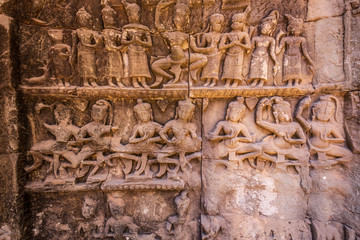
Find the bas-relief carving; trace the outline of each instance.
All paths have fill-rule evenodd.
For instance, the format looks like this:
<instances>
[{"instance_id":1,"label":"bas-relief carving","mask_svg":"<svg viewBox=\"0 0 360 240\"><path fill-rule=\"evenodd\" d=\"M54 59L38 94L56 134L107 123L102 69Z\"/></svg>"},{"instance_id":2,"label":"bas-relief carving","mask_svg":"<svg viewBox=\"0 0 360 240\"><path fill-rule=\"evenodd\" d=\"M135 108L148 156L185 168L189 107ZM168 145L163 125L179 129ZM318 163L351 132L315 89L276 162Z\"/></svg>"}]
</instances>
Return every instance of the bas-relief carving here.
<instances>
[{"instance_id":1,"label":"bas-relief carving","mask_svg":"<svg viewBox=\"0 0 360 240\"><path fill-rule=\"evenodd\" d=\"M340 163L344 164L352 160L352 152L340 144L345 143L345 139L342 134L338 126L339 116L339 103L336 97L329 95L319 97L318 101L314 102L311 107L311 120L307 120L301 115L305 107L309 107L311 102L311 98L307 97L300 101L298 110L296 117L299 122L303 127L305 131L309 132L308 141L310 154L316 154L316 158L311 161L311 165L316 168L327 167Z\"/></svg>"},{"instance_id":2,"label":"bas-relief carving","mask_svg":"<svg viewBox=\"0 0 360 240\"><path fill-rule=\"evenodd\" d=\"M28 152L34 162L25 169L32 176L27 189L59 191L59 186L69 186L70 192L96 185L106 193L109 212L98 214L86 213L87 206L100 204L94 199L84 198L84 209L82 222L78 230L83 239L95 238L156 239L193 239L197 236L198 220L190 214L190 203L193 199L192 187L196 189L201 183L199 167L202 157L202 142L210 142L216 149L207 158L215 164L214 173L218 166L230 175L248 173L266 176L268 170L274 170L281 181L288 177L294 186L294 175L299 175L300 187L308 194L312 186L309 171L325 168L339 169L339 164L347 165L352 159L352 153L347 149L338 114L339 106L337 98L331 95L317 96L313 102L307 97L299 101L295 96L313 93L312 83L314 64L307 49L308 40L302 36L304 23L298 14L284 14L283 9L275 10L269 8L259 16L257 24L251 17L253 13L248 2L223 1L220 9L233 11L208 14L207 26L203 31L189 34L188 27L194 5L175 0L165 1L147 3L153 8L154 26L144 19L143 6L123 1L102 1L101 17L103 25L99 28L93 11L89 14L85 8L80 8L76 15L76 26L70 42L63 29L46 29L49 40L49 49L43 62L43 76L23 78L23 82L39 99L45 93L41 87L46 86L52 91L51 98L58 102L48 106L41 103L36 105L34 115L44 128L38 132L48 131L50 139L35 142ZM163 229L143 232L137 218L125 213L125 199L114 191L151 190L183 191L174 196L175 213L162 221ZM253 239L254 232L259 232L258 238L300 239L300 234L292 227L276 228L277 222L268 223L266 230L261 231L257 228L231 230L227 224L238 217L224 217L219 211L201 214L201 239L221 239L225 236L230 238ZM165 122L156 120L161 113L155 110L147 93L152 92L150 99L159 99L158 104L162 112L166 112L168 99L180 99L174 92L183 90L191 97L237 98L227 105L224 116L211 127L205 126L208 132L199 133L201 129L193 119L198 109L190 98L178 102L173 117ZM90 113L85 121L73 121L78 109L68 102L60 102L55 95L65 89L76 89L74 96L89 98L93 104L88 109ZM126 109L135 116L125 133L114 120L116 98L139 98L133 109ZM325 227L313 220L313 239L331 238L343 240L343 233L338 236L332 227ZM169 52L158 54L159 38L163 39ZM42 114L49 115L49 109L53 112L55 123L41 119ZM228 198L225 203L219 200L218 204L235 206ZM163 22L162 14L172 21L170 26ZM254 225L259 224L260 229L265 220L253 220ZM208 99L203 99L202 108L206 110ZM119 9L125 13L120 18ZM251 115L251 125L248 118L243 117ZM124 26L122 17L128 21ZM103 97L110 100L95 100ZM274 196L262 196L270 199ZM126 135L126 140L119 137Z\"/></svg>"},{"instance_id":3,"label":"bas-relief carving","mask_svg":"<svg viewBox=\"0 0 360 240\"><path fill-rule=\"evenodd\" d=\"M76 23L78 27L73 34L71 50L68 46L63 46L61 57L61 64L43 66L43 76L26 78L22 82L31 86L50 86L45 83L50 74L52 67L56 76L52 78L55 86L62 87L70 87L70 80L76 77L82 81L74 81L82 87L105 87L127 89L145 88L151 90L162 89L170 91L174 89L187 89L189 83L196 96L213 96L216 92L210 92L212 88L245 90L248 94L253 95L264 94L259 89L266 87L270 87L267 94L271 95L282 88L289 89L289 94L301 91L307 92L312 91L311 82L313 74L313 63L307 50L307 42L305 38L300 36L303 30L303 20L288 15L287 37L278 25L279 11L273 10L259 22L259 36L253 36L256 26L250 25L248 20L251 9L249 5L244 11L231 16L230 32L222 32L225 25L224 15L216 13L209 17L209 27L202 32L189 35L184 28L189 23L190 8L181 2L171 1L161 1L156 5L154 17L156 34L150 32L150 28L140 23L140 7L136 4L123 1L119 4L124 7L129 23L122 26L121 32L117 25L117 12L107 3L103 5L102 15L103 29L101 33L93 28L93 17L83 8L78 10L76 16ZM160 35L168 46L170 54L166 56L152 56L148 56L148 51L157 47L152 44L154 36ZM161 21L161 16L173 8L172 25L167 29ZM60 34L57 34L57 39L52 48L56 49L60 47ZM49 59L60 58L55 51L50 50ZM282 72L282 82L276 84L275 77ZM304 68L304 57L311 73ZM298 88L301 83L306 88ZM279 59L283 59L283 64L279 63ZM277 31L276 39L272 36ZM221 92L225 97L227 92ZM66 52L71 51L70 57ZM57 30L48 30L52 33ZM102 70L100 62L104 65ZM284 55L280 58L277 54ZM201 92L196 93L197 89Z\"/></svg>"},{"instance_id":4,"label":"bas-relief carving","mask_svg":"<svg viewBox=\"0 0 360 240\"><path fill-rule=\"evenodd\" d=\"M183 188L184 181L180 179L182 174L191 175L193 171L192 161L200 161L201 138L198 136L196 124L192 122L195 106L190 99L179 101L176 110L175 119L168 121L164 126L153 121L153 114L151 105L139 99L133 110L138 122L133 128L127 144L121 144L119 139L113 135L119 130L119 126L113 126L113 108L110 102L103 100L99 100L91 106L91 121L80 128L73 124L73 110L61 103L56 103L50 106L40 103L36 105L37 115L41 114L42 108L54 108L54 116L56 124L52 125L43 123L47 130L54 136L56 140L44 140L34 144L29 153L34 159L33 164L24 170L31 172L43 166L45 161L50 163L46 170L47 174L45 184L50 185L75 184L75 179L85 178L87 184L98 183L106 181L106 186L118 185L132 183L139 184L138 188L146 188L148 182L154 188Z\"/></svg>"}]
</instances>

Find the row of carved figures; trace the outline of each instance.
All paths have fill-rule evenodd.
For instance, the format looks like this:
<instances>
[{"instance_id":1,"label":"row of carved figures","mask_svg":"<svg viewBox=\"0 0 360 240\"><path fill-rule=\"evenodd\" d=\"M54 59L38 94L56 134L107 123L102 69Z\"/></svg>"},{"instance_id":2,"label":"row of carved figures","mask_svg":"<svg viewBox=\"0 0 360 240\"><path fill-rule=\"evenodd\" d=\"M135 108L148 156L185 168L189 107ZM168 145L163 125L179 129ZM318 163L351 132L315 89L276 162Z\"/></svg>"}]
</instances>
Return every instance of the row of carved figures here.
<instances>
[{"instance_id":1,"label":"row of carved figures","mask_svg":"<svg viewBox=\"0 0 360 240\"><path fill-rule=\"evenodd\" d=\"M56 105L54 112L56 123L55 125L44 124L48 131L55 136L55 140L46 140L34 144L29 153L33 156L34 163L25 169L29 172L43 165L44 160L51 163L47 173L53 173L55 178L62 178L68 176L66 169L76 169L75 177L83 177L87 174L87 182L105 181L97 175L103 170L108 171L107 167L115 168L120 167L123 175L128 179L151 179L155 177L160 178L166 174L168 178L178 178L180 170L188 173L192 171L191 160L200 160L201 138L196 134L197 126L191 120L196 106L189 99L178 102L175 119L169 121L163 126L153 121L151 105L138 100L138 104L133 108L138 122L135 126L127 144L122 146L119 138L111 136L120 129L112 125L112 107L110 103L104 100L99 100L92 106L91 113L92 121L80 128L72 124L73 115L71 109L61 103ZM156 175L151 168L152 164L159 166ZM39 111L48 105L40 104L35 108ZM170 168L169 165L175 165L175 168Z\"/></svg>"},{"instance_id":2,"label":"row of carved figures","mask_svg":"<svg viewBox=\"0 0 360 240\"><path fill-rule=\"evenodd\" d=\"M217 13L210 16L208 28L202 32L189 36L184 29L190 15L190 7L178 2L174 7L173 20L174 28L166 30L160 21L161 12L173 2L160 1L156 7L155 16L155 26L166 41L171 53L167 56L158 56L148 60L147 50L153 46L150 31L148 27L140 23L140 8L136 3L125 3L129 24L122 27L122 31L116 27L117 12L107 4L102 11L102 17L104 28L101 33L92 30L92 17L83 7L77 12L76 17L79 28L73 32L72 47L63 43L63 31L54 29L47 30L52 43L43 76L24 79L27 84L44 84L49 78L53 79L56 86L70 86L73 75L73 69L76 69L84 87L98 87L97 79L106 79L108 86L124 88L124 79L129 80L133 88L155 88L161 86L171 88L188 86L186 76L189 71L190 84L212 87L217 86L219 78L226 88L248 85L252 87L261 87L282 70L282 77L283 85L292 86L310 83L314 73L313 63L308 52L306 39L301 36L303 29L303 20L295 18L290 15L285 15L288 20L287 36L282 30L274 37L279 17L278 11L274 10L261 20L259 27L260 34L251 38L255 29L247 26L247 11L233 15L231 19L231 32L221 33L226 19L222 14ZM105 63L103 75L99 77L96 52L103 47ZM308 65L310 74L304 73L303 62L303 57ZM282 68L277 57L284 49L284 54ZM247 63L251 69L247 77L244 70ZM246 54L251 54L251 59L248 64L245 60ZM156 81L150 86L153 74Z\"/></svg>"},{"instance_id":3,"label":"row of carved figures","mask_svg":"<svg viewBox=\"0 0 360 240\"><path fill-rule=\"evenodd\" d=\"M81 210L82 216L77 221L77 227L74 233L79 239L103 239L105 238L147 240L163 239L186 240L193 240L198 234L198 224L201 223L201 240L219 239L225 236L229 231L229 225L223 216L219 215L201 215L201 221L191 216L192 212L191 200L188 195L188 191L181 191L174 199L176 210L175 214L171 215L163 222L157 225L157 229L144 234L142 227L136 224L133 218L126 213L127 208L126 199L118 192L110 192L106 194L106 204L108 211L104 211L101 201L93 196L87 195L84 196ZM312 240L319 240L330 239L339 240L357 240L358 238L355 230L339 222L324 222L312 219L311 224ZM292 236L291 230L287 231L268 231L258 232L261 234L274 236L283 239L287 236ZM252 237L244 236L244 240Z\"/></svg>"},{"instance_id":4,"label":"row of carved figures","mask_svg":"<svg viewBox=\"0 0 360 240\"><path fill-rule=\"evenodd\" d=\"M310 162L313 167L328 167L340 163L347 163L352 159L352 155L351 151L341 145L346 142L338 126L339 104L337 98L331 95L325 95L321 97L310 106L311 102L311 97L306 97L300 101L294 115L296 121L294 121L290 103L279 97L263 98L258 102L255 117L256 124L262 128L268 130L271 134L267 136L260 142L255 143L253 138L245 124L241 123L245 114L246 106L242 97L238 97L236 101L229 103L226 115L226 120L218 122L215 129L206 136L211 141L218 142L219 149L227 149L226 152L215 149L215 159L222 159L227 156L229 160L237 161L241 164L244 159L252 159L251 165L255 167L253 159L258 157L257 165L266 160L275 164L279 167L283 167L287 165L301 165L301 162L308 162L310 155L316 154L316 158ZM271 110L274 121L264 119L264 111L266 108ZM303 117L303 110L308 107L311 109L311 117L309 120ZM304 134L308 132L308 137Z\"/></svg>"},{"instance_id":5,"label":"row of carved figures","mask_svg":"<svg viewBox=\"0 0 360 240\"><path fill-rule=\"evenodd\" d=\"M76 235L82 239L102 239L106 238L117 239L156 240L155 239L178 239L188 240L193 239L197 235L197 220L189 218L190 205L191 201L186 190L175 197L174 201L176 205L176 214L169 216L166 222L162 224L157 231L148 234L140 233L141 227L136 224L132 217L125 214L126 204L124 198L118 192L107 193L107 204L110 214L106 218L104 213L99 210L99 201L89 196L84 197L82 209L82 217L76 230Z\"/></svg>"},{"instance_id":6,"label":"row of carved figures","mask_svg":"<svg viewBox=\"0 0 360 240\"><path fill-rule=\"evenodd\" d=\"M88 173L88 182L97 181L94 175L103 168L122 168L123 178L128 179L143 179L162 178L167 172L167 177L172 178L178 177L180 172L191 172L192 168L191 160L200 160L201 154L200 150L202 140L197 134L197 126L192 120L195 109L195 105L188 99L178 102L175 119L169 121L163 126L153 120L151 105L139 99L134 108L134 112L138 122L133 129L127 145L122 145L118 137L112 135L120 129L116 126L112 126L112 107L110 103L104 100L99 100L92 106L91 115L92 121L80 128L72 124L73 114L70 108L60 103L56 104L54 111L56 125L43 124L56 140L44 140L33 145L30 152L34 160L33 165L26 168L27 171L32 171L43 165L43 160L50 162L49 173L53 173L56 179L61 175L66 175L66 169L76 169L76 177L82 177ZM345 140L338 126L338 99L331 95L323 95L310 106L312 98L306 97L299 102L294 121L290 103L279 97L263 98L258 101L255 117L255 124L271 133L258 143L242 121L246 110L243 97L239 97L228 105L226 119L217 123L215 127L206 137L210 142L215 142L212 159L227 159L229 163L234 163L241 168L246 159L252 167L262 170L266 164L274 165L278 168L285 170L287 166L293 166L305 176L309 166L309 161L314 168L329 167L340 163L344 164L352 160L352 153L343 144ZM303 112L309 106L311 110L311 119L305 118ZM48 105L38 104L36 108L38 112ZM268 117L264 119L265 108L269 110Z\"/></svg>"}]
</instances>

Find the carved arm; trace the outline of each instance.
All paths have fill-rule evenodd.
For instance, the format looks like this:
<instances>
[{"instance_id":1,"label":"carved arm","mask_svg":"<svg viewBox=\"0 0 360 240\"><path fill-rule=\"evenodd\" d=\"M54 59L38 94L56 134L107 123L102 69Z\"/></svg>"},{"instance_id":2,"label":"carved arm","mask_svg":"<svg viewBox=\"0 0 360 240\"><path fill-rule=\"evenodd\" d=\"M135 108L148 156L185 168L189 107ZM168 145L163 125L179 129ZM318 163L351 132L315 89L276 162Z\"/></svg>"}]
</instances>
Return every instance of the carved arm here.
<instances>
[{"instance_id":1,"label":"carved arm","mask_svg":"<svg viewBox=\"0 0 360 240\"><path fill-rule=\"evenodd\" d=\"M309 106L311 101L311 98L308 96L301 100L301 102L299 104L298 108L295 114L295 117L298 122L304 127L305 131L309 131L311 129L311 125L302 115L304 108Z\"/></svg>"}]
</instances>

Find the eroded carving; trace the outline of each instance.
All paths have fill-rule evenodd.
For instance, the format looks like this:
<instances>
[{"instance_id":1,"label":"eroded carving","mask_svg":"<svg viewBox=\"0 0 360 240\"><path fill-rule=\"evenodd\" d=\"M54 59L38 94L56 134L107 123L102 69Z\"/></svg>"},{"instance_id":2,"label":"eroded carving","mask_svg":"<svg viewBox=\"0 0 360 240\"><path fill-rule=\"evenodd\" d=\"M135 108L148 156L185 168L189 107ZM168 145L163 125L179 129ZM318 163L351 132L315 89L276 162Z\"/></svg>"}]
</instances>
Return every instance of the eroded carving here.
<instances>
[{"instance_id":1,"label":"eroded carving","mask_svg":"<svg viewBox=\"0 0 360 240\"><path fill-rule=\"evenodd\" d=\"M305 131L309 132L309 140L308 142L311 154L317 154L316 158L311 160L311 165L316 168L323 167L329 167L336 164L349 162L352 158L352 153L347 148L338 145L345 142L345 140L338 126L336 125L339 115L338 111L339 105L337 98L331 95L325 95L320 97L311 107L311 120L306 120L302 115L304 108L309 107L311 103L311 98L309 97L304 98L299 104L299 108L296 117L297 119L304 128Z\"/></svg>"},{"instance_id":2,"label":"eroded carving","mask_svg":"<svg viewBox=\"0 0 360 240\"><path fill-rule=\"evenodd\" d=\"M246 107L244 103L244 99L242 97L238 97L236 101L230 103L227 110L226 117L226 121L221 121L217 123L215 129L208 135L208 139L212 141L220 141L216 154L215 159L221 159L227 157L230 162L234 162L240 167L242 167L243 160L248 159L253 162L255 158L261 154L261 147L255 144L254 145L255 138L250 133L248 129L245 125L241 123L243 117L245 113Z\"/></svg>"},{"instance_id":3,"label":"eroded carving","mask_svg":"<svg viewBox=\"0 0 360 240\"><path fill-rule=\"evenodd\" d=\"M278 45L276 49L276 53L278 54L285 48L283 63L283 82L288 86L296 86L302 84L306 84L311 83L312 78L314 74L314 65L312 59L311 59L307 49L307 41L304 37L300 36L303 31L303 19L295 18L288 14L284 14L288 20L287 33L289 34L285 37L281 38L284 34L280 33L277 37ZM309 76L303 73L302 66L302 57L305 58L309 65L308 65L311 75Z\"/></svg>"},{"instance_id":4,"label":"eroded carving","mask_svg":"<svg viewBox=\"0 0 360 240\"><path fill-rule=\"evenodd\" d=\"M188 196L188 191L183 191L175 198L176 210L177 214L172 216L168 217L166 224L166 228L170 235L174 239L179 239L189 240L194 238L196 234L197 223L195 219L191 219L191 215L189 214L190 204L190 200Z\"/></svg>"},{"instance_id":5,"label":"eroded carving","mask_svg":"<svg viewBox=\"0 0 360 240\"><path fill-rule=\"evenodd\" d=\"M301 184L305 191L309 191L311 180L309 174L309 166L308 162L309 158L309 152L305 146L306 140L305 134L299 123L293 121L290 103L279 97L273 97L269 99L265 97L259 101L256 112L256 123L261 127L271 132L272 134L265 137L261 143L262 153L259 158L277 165L275 166L285 170L287 166L295 166L301 177ZM266 106L270 107L274 118L276 122L271 122L263 119L263 111ZM257 164L262 163L258 159Z\"/></svg>"},{"instance_id":6,"label":"eroded carving","mask_svg":"<svg viewBox=\"0 0 360 240\"><path fill-rule=\"evenodd\" d=\"M124 87L122 80L124 77L124 63L123 59L122 52L124 52L124 47L121 43L121 33L116 27L116 22L117 14L114 9L107 5L102 10L102 18L104 26L102 33L105 48L106 56L105 74L104 78L106 79L109 86L113 87L117 86L120 87Z\"/></svg>"},{"instance_id":7,"label":"eroded carving","mask_svg":"<svg viewBox=\"0 0 360 240\"><path fill-rule=\"evenodd\" d=\"M253 50L250 64L250 68L249 81L253 87L262 87L269 79L268 73L269 71L270 59L274 62L273 75L275 76L279 70L279 64L277 60L275 50L276 44L275 39L271 36L275 30L277 26L277 22L279 18L279 14L278 11L274 10L266 17L262 19L260 26L260 36L254 37L252 39L252 48Z\"/></svg>"},{"instance_id":8,"label":"eroded carving","mask_svg":"<svg viewBox=\"0 0 360 240\"><path fill-rule=\"evenodd\" d=\"M226 50L226 54L225 59L223 65L223 72L221 78L221 80L225 82L225 88L231 87L236 88L240 84L245 85L245 79L243 74L244 60L244 56L245 52L251 49L251 44L250 37L245 27L247 20L247 13L246 11L243 13L238 13L232 16L231 33L225 33L222 38L219 47L220 50Z\"/></svg>"},{"instance_id":9,"label":"eroded carving","mask_svg":"<svg viewBox=\"0 0 360 240\"><path fill-rule=\"evenodd\" d=\"M215 87L219 78L222 57L222 53L219 49L219 44L222 37L221 31L223 27L225 19L222 14L214 14L210 16L208 29L203 33L196 34L195 36L190 36L190 44L193 51L206 55L207 59L207 63L202 70L201 77L201 81L204 81L203 87Z\"/></svg>"},{"instance_id":10,"label":"eroded carving","mask_svg":"<svg viewBox=\"0 0 360 240\"><path fill-rule=\"evenodd\" d=\"M177 3L174 7L173 23L175 28L167 32L164 27L160 22L160 17L162 10L174 2L172 1L161 1L156 5L155 20L155 25L160 33L169 44L171 54L154 61L151 66L153 72L156 77L156 80L152 87L158 86L162 83L164 78L170 80L163 86L165 87L175 88L173 87L187 88L187 84L185 76L186 71L190 71L190 81L197 81L198 77L199 71L207 62L206 56L194 53L188 53L189 43L189 35L184 32L184 28L189 18L190 12L189 7L182 3ZM169 70L172 74L165 72Z\"/></svg>"},{"instance_id":11,"label":"eroded carving","mask_svg":"<svg viewBox=\"0 0 360 240\"><path fill-rule=\"evenodd\" d=\"M151 80L151 76L146 51L148 48L152 47L152 41L149 30L147 26L140 24L140 8L137 4L133 3L129 4L125 3L129 23L122 28L123 32L122 39L122 43L127 46L128 64L128 75L132 82L133 87L137 88L141 87L149 88L147 81ZM140 87L139 83L142 85Z\"/></svg>"},{"instance_id":12,"label":"eroded carving","mask_svg":"<svg viewBox=\"0 0 360 240\"><path fill-rule=\"evenodd\" d=\"M94 87L98 86L96 81L97 77L96 56L96 49L100 47L102 43L102 38L100 34L92 29L92 17L84 8L80 8L76 15L77 23L79 27L73 34L73 50L77 49L77 65L79 77L82 79L83 85L85 87Z\"/></svg>"}]
</instances>

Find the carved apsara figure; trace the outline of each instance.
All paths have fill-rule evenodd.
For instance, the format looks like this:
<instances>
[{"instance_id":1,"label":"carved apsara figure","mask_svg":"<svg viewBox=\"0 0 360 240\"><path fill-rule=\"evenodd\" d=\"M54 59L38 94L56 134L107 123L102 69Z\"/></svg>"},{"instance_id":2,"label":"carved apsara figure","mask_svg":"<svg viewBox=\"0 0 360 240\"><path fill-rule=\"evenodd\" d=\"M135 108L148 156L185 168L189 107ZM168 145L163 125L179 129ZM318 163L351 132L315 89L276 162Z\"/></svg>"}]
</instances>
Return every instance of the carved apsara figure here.
<instances>
[{"instance_id":1,"label":"carved apsara figure","mask_svg":"<svg viewBox=\"0 0 360 240\"><path fill-rule=\"evenodd\" d=\"M106 54L105 77L107 81L109 86L115 87L116 85L120 87L124 87L122 80L124 76L124 69L121 51L123 51L124 47L121 43L121 33L116 27L117 20L117 15L116 11L112 8L107 5L102 9L102 17L104 28L102 32L102 35L104 42Z\"/></svg>"},{"instance_id":2,"label":"carved apsara figure","mask_svg":"<svg viewBox=\"0 0 360 240\"><path fill-rule=\"evenodd\" d=\"M129 152L135 154L135 158L137 161L136 170L134 174L138 176L145 171L145 176L149 176L150 172L148 161L148 154L152 155L158 152L162 145L158 143L163 141L159 135L160 130L161 131L162 127L161 125L153 121L153 115L151 106L149 103L145 103L140 99L138 99L137 104L134 108L134 110L138 123L134 126L133 130L129 139L129 143L126 147L126 152ZM136 157L139 153L141 153L141 157Z\"/></svg>"},{"instance_id":3,"label":"carved apsara figure","mask_svg":"<svg viewBox=\"0 0 360 240\"><path fill-rule=\"evenodd\" d=\"M222 35L221 31L223 27L225 19L222 14L214 14L210 16L209 22L209 29L204 33L197 34L196 38L196 42L193 36L190 37L190 43L191 47L195 52L200 53L206 55L207 59L207 63L203 69L201 75L201 80L205 82L203 86L206 87L208 86L213 87L216 85L219 78L222 54L219 49L219 45Z\"/></svg>"},{"instance_id":4,"label":"carved apsara figure","mask_svg":"<svg viewBox=\"0 0 360 240\"><path fill-rule=\"evenodd\" d=\"M309 139L310 153L312 154L316 153L318 158L310 163L315 167L325 167L334 165L338 163L346 163L352 160L352 152L344 147L338 145L345 143L345 140L337 125L338 112L339 104L337 98L331 95L320 96L318 101L314 103L311 108L312 118L309 122L302 115L304 108L309 107L312 99L309 97L304 98L300 103L296 118L300 123L304 127L305 131L309 131Z\"/></svg>"},{"instance_id":5,"label":"carved apsara figure","mask_svg":"<svg viewBox=\"0 0 360 240\"><path fill-rule=\"evenodd\" d=\"M133 87L138 88L140 87L139 83L145 88L149 88L147 81L151 80L151 76L149 68L149 64L146 52L148 48L152 47L152 42L150 32L148 27L144 25L140 24L140 8L137 4L133 3L125 3L126 10L129 22L130 23L122 27L123 32L122 39L122 43L127 46L128 46L127 51L129 61L128 65L129 69L128 73L133 85Z\"/></svg>"},{"instance_id":6,"label":"carved apsara figure","mask_svg":"<svg viewBox=\"0 0 360 240\"><path fill-rule=\"evenodd\" d=\"M107 195L107 200L109 208L111 215L111 217L107 219L105 226L105 237L111 237L117 239L138 239L138 233L139 227L136 225L131 217L125 215L125 203L123 199L118 192L114 192Z\"/></svg>"},{"instance_id":7,"label":"carved apsara figure","mask_svg":"<svg viewBox=\"0 0 360 240\"><path fill-rule=\"evenodd\" d=\"M276 49L276 53L279 54L284 47L285 49L283 61L283 82L289 86L296 85L294 86L300 85L306 76L302 71L302 56L304 56L309 65L310 70L314 75L314 65L312 60L308 52L307 45L307 41L304 37L300 36L303 31L303 20L301 19L295 18L288 14L284 14L288 20L288 26L287 28L288 36L282 38ZM280 38L282 34L281 34L276 38Z\"/></svg>"},{"instance_id":8,"label":"carved apsara figure","mask_svg":"<svg viewBox=\"0 0 360 240\"><path fill-rule=\"evenodd\" d=\"M261 144L262 146L262 153L259 157L262 159L275 163L278 168L286 169L287 166L295 166L301 177L301 184L305 192L309 191L311 180L308 173L309 171L309 166L308 162L309 158L309 153L303 145L306 143L306 137L304 132L299 123L293 121L290 103L284 100L283 98L275 96L269 99L268 98L264 98L259 101L256 113L256 123L261 127L269 131L273 134L264 138ZM272 110L272 113L275 119L275 123L263 120L263 110L266 106L270 106Z\"/></svg>"},{"instance_id":9,"label":"carved apsara figure","mask_svg":"<svg viewBox=\"0 0 360 240\"><path fill-rule=\"evenodd\" d=\"M94 166L88 176L88 181L92 181L91 178L97 172L104 162L109 166L113 165L108 161L108 159L104 157L103 152L110 149L111 139L111 133L117 131L119 127L112 127L112 108L110 103L104 100L98 100L92 107L91 111L91 115L92 121L81 128L79 134L79 140L70 144L77 146L82 146L80 152L72 159L71 163L63 164L63 167L78 168L80 164L83 166ZM87 158L96 155L96 159L97 160L93 161Z\"/></svg>"},{"instance_id":10,"label":"carved apsara figure","mask_svg":"<svg viewBox=\"0 0 360 240\"><path fill-rule=\"evenodd\" d=\"M187 168L193 169L189 161L200 156L198 151L201 149L201 138L196 134L197 128L196 124L190 123L196 106L188 99L178 102L178 106L176 109L176 114L175 119L168 122L159 132L160 137L166 142L166 146L161 149L157 157L160 167L157 177L163 176L167 171L176 175L181 167L181 171L188 171ZM173 164L177 167L173 170L168 168L168 164ZM167 133L172 132L172 137L171 139ZM178 154L179 158L171 156ZM186 155L187 153L193 153L187 156Z\"/></svg>"},{"instance_id":11,"label":"carved apsara figure","mask_svg":"<svg viewBox=\"0 0 360 240\"><path fill-rule=\"evenodd\" d=\"M61 87L65 86L68 87L70 86L70 82L72 75L72 68L70 64L71 47L68 45L63 43L63 31L56 29L51 29L47 31L53 45L50 47L49 56L49 65L51 74L55 79L54 83L58 86Z\"/></svg>"},{"instance_id":12,"label":"carved apsara figure","mask_svg":"<svg viewBox=\"0 0 360 240\"><path fill-rule=\"evenodd\" d=\"M275 63L274 70L274 77L278 71L279 65L276 58L275 48L276 44L275 39L271 36L275 30L277 26L277 22L279 17L278 11L274 10L266 17L261 20L260 29L261 32L259 36L252 38L252 48L253 50L251 58L250 67L249 81L253 87L261 87L269 80L268 71L269 66L270 62L270 58Z\"/></svg>"},{"instance_id":13,"label":"carved apsara figure","mask_svg":"<svg viewBox=\"0 0 360 240\"><path fill-rule=\"evenodd\" d=\"M96 62L96 50L102 43L102 39L101 35L97 32L92 30L92 18L90 14L84 8L80 8L76 15L76 18L79 28L74 32L73 37L73 50L77 49L77 62L78 72L83 82L83 86L87 87L91 86L94 87L98 86L96 82L97 75Z\"/></svg>"},{"instance_id":14,"label":"carved apsara figure","mask_svg":"<svg viewBox=\"0 0 360 240\"><path fill-rule=\"evenodd\" d=\"M166 224L166 228L172 237L171 239L180 240L190 240L195 239L194 232L195 234L197 226L196 224L196 220L192 220L190 214L189 214L191 202L187 191L182 191L179 195L175 197L176 210L177 214L172 216L168 217Z\"/></svg>"},{"instance_id":15,"label":"carved apsara figure","mask_svg":"<svg viewBox=\"0 0 360 240\"><path fill-rule=\"evenodd\" d=\"M72 110L68 107L60 103L55 105L54 114L56 124L52 125L46 123L42 123L47 129L55 138L55 140L45 140L35 144L31 148L29 152L33 157L34 162L31 166L24 168L28 172L33 171L42 165L44 160L49 161L50 163L50 167L47 172L53 171L54 177L57 178L59 177L59 173L60 161L60 156L67 160L71 160L74 154L73 152L68 149L68 142L73 139L77 140L80 128L72 124L73 116ZM37 106L38 112L44 107L46 107L46 105L41 104ZM52 158L48 156L52 154Z\"/></svg>"},{"instance_id":16,"label":"carved apsara figure","mask_svg":"<svg viewBox=\"0 0 360 240\"><path fill-rule=\"evenodd\" d=\"M244 52L251 49L251 44L249 34L245 30L247 19L247 12L245 11L244 13L240 13L233 15L232 20L231 28L231 32L224 34L220 42L219 49L227 51L223 65L223 72L221 78L222 81L225 81L225 88L233 87L237 87L240 83L244 82L243 70Z\"/></svg>"},{"instance_id":17,"label":"carved apsara figure","mask_svg":"<svg viewBox=\"0 0 360 240\"><path fill-rule=\"evenodd\" d=\"M229 161L234 161L239 163L239 165L242 165L243 160L249 158L255 158L261 154L261 147L253 143L255 139L251 136L246 126L241 123L245 113L246 107L244 104L244 100L242 97L238 97L236 101L231 102L228 107L225 121L221 121L217 123L215 129L208 135L208 139L212 141L220 141L218 151L216 151L217 156L215 156L216 159L223 158L228 156Z\"/></svg>"},{"instance_id":18,"label":"carved apsara figure","mask_svg":"<svg viewBox=\"0 0 360 240\"><path fill-rule=\"evenodd\" d=\"M99 212L99 202L91 197L86 195L83 200L82 211L81 210L83 218L83 219L79 220L78 223L77 234L79 235L80 239L100 239L103 237L104 233L104 226L105 218L103 213Z\"/></svg>"},{"instance_id":19,"label":"carved apsara figure","mask_svg":"<svg viewBox=\"0 0 360 240\"><path fill-rule=\"evenodd\" d=\"M258 107L256 113L256 122L259 126L264 128L273 133L269 142L263 146L263 150L264 154L260 156L269 161L277 163L285 163L285 159L292 160L300 160L308 157L308 153L295 146L300 145L306 142L305 134L300 125L292 120L292 114L290 104L280 97L273 97L269 99L265 97L259 101ZM270 106L275 119L275 123L263 120L263 110L265 106ZM277 154L277 157L273 157L274 154Z\"/></svg>"},{"instance_id":20,"label":"carved apsara figure","mask_svg":"<svg viewBox=\"0 0 360 240\"><path fill-rule=\"evenodd\" d=\"M158 86L162 83L164 78L171 80L165 86L174 87L187 87L187 83L184 79L184 74L188 69L190 72L190 77L193 81L197 81L197 76L200 69L205 66L207 59L205 55L194 53L190 53L190 59L187 51L189 47L189 35L184 32L185 25L189 18L190 12L189 7L182 3L176 3L174 10L173 21L175 28L174 30L166 31L164 27L160 22L160 16L162 9L172 4L174 1L161 0L157 5L155 15L155 26L163 37L167 42L170 48L170 54L165 58L158 59L152 63L151 68L156 77L156 80L152 87ZM166 72L168 70L174 74L174 76Z\"/></svg>"}]
</instances>

